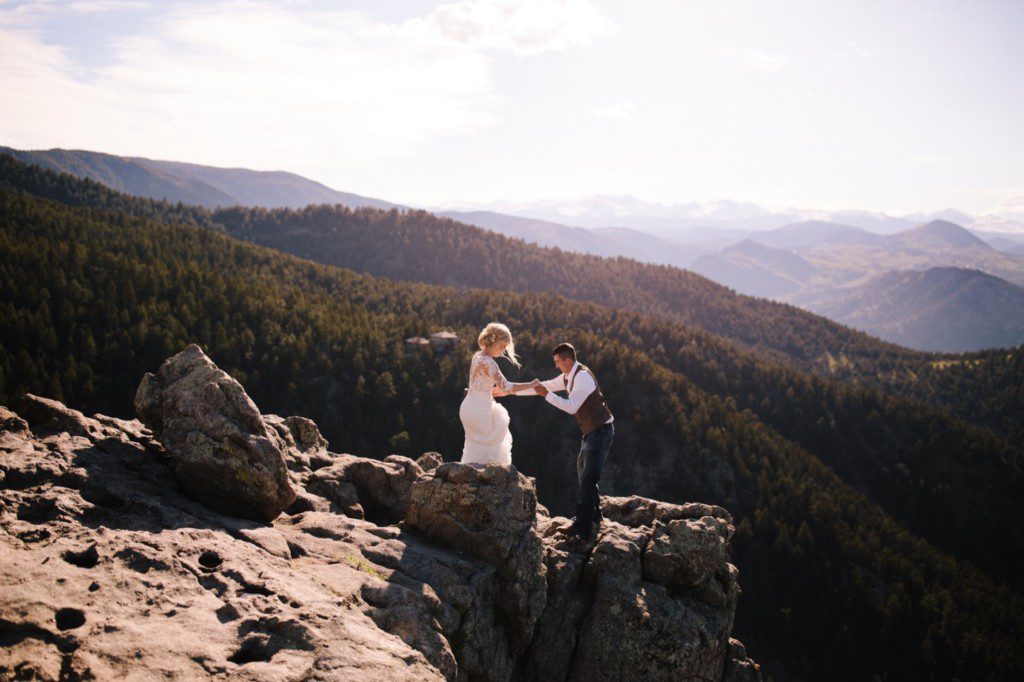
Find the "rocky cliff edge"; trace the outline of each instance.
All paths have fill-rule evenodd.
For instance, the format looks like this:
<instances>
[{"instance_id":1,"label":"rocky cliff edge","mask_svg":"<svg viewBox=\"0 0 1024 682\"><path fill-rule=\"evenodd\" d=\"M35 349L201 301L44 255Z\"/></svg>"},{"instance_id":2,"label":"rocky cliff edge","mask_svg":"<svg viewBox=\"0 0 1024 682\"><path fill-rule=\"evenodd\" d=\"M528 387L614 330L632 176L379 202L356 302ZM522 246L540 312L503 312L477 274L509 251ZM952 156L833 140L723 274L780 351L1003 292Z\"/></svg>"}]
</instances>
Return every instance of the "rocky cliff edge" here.
<instances>
[{"instance_id":1,"label":"rocky cliff edge","mask_svg":"<svg viewBox=\"0 0 1024 682\"><path fill-rule=\"evenodd\" d=\"M143 379L135 403L141 421L84 415L57 402L28 394L0 417L0 679L225 678L271 680L339 679L350 680L761 680L759 669L731 633L738 594L737 569L727 561L733 518L721 507L695 503L677 505L636 497L602 499L605 519L595 540L574 543L567 535L568 519L550 517L537 502L533 481L510 467L469 468L428 453L416 460L397 456L377 460L330 452L313 421L260 414L239 384L222 372L194 345Z\"/></svg>"}]
</instances>

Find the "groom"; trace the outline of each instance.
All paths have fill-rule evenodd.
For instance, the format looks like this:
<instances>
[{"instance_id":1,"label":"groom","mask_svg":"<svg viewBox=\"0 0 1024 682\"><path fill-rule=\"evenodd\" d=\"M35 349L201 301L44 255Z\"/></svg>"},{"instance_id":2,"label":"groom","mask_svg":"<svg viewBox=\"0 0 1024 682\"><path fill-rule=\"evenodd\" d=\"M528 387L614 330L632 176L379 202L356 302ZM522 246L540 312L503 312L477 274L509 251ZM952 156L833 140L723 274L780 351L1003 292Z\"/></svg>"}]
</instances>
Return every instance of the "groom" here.
<instances>
[{"instance_id":1,"label":"groom","mask_svg":"<svg viewBox=\"0 0 1024 682\"><path fill-rule=\"evenodd\" d=\"M594 524L602 519L600 508L598 483L614 436L613 417L592 371L577 361L575 348L570 343L559 343L552 351L554 365L561 372L561 376L545 381L534 380L533 387L537 394L543 396L548 403L574 416L582 432L582 442L577 461L577 471L579 483L578 504L571 531L578 538L588 539L592 533ZM568 397L560 397L554 393L565 390Z\"/></svg>"}]
</instances>

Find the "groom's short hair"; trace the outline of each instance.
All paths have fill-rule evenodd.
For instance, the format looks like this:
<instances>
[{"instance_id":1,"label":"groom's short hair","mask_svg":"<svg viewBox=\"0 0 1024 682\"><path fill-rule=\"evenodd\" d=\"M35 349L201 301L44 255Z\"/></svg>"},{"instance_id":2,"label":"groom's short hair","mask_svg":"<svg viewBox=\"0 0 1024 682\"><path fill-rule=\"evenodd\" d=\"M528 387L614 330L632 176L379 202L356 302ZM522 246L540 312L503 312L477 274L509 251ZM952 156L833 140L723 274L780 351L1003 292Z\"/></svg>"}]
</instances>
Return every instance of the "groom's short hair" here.
<instances>
[{"instance_id":1,"label":"groom's short hair","mask_svg":"<svg viewBox=\"0 0 1024 682\"><path fill-rule=\"evenodd\" d=\"M556 345L552 351L552 356L567 357L571 357L575 362L576 358L576 350L572 344L564 342Z\"/></svg>"}]
</instances>

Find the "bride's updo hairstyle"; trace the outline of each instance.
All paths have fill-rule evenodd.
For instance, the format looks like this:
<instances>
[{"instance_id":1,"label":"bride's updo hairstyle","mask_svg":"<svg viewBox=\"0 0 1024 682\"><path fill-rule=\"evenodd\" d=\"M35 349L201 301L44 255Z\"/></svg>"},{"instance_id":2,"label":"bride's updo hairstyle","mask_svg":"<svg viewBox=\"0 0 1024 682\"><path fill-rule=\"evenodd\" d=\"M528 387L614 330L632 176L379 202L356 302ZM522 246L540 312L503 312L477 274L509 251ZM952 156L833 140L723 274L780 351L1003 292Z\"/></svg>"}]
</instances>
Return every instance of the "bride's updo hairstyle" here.
<instances>
[{"instance_id":1,"label":"bride's updo hairstyle","mask_svg":"<svg viewBox=\"0 0 1024 682\"><path fill-rule=\"evenodd\" d=\"M501 355L505 357L514 365L518 368L522 366L516 355L511 333L508 327L502 323L492 322L487 325L480 333L478 337L478 345L482 350L498 342L507 342L507 346Z\"/></svg>"}]
</instances>

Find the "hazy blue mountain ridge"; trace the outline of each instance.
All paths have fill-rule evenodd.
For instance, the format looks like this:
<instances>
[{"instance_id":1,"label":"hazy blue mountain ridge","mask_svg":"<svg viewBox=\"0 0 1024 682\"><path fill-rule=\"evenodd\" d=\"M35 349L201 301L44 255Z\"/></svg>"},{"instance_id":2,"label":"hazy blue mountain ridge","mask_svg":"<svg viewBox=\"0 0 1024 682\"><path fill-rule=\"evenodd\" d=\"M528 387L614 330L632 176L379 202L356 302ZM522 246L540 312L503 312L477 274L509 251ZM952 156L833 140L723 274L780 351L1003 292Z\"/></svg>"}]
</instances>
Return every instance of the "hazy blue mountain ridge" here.
<instances>
[{"instance_id":1,"label":"hazy blue mountain ridge","mask_svg":"<svg viewBox=\"0 0 1024 682\"><path fill-rule=\"evenodd\" d=\"M999 250L962 226L943 220L934 220L893 235L876 235L852 226L817 222L799 223L754 235L755 241L747 240L695 261L693 270L748 295L773 298L797 305L890 342L921 350L955 352L1016 345L1024 341L1020 323L1024 318L1017 300L1024 280L1024 258L1010 249Z\"/></svg>"},{"instance_id":2,"label":"hazy blue mountain ridge","mask_svg":"<svg viewBox=\"0 0 1024 682\"><path fill-rule=\"evenodd\" d=\"M1001 347L1014 347L1024 342L1024 289L981 271L949 267L937 267L922 271L888 272L855 287L837 289L796 299L804 307L889 341L910 347L933 351L964 351Z\"/></svg>"},{"instance_id":3,"label":"hazy blue mountain ridge","mask_svg":"<svg viewBox=\"0 0 1024 682\"><path fill-rule=\"evenodd\" d=\"M979 248L985 250L993 248L987 243L963 227L945 220L935 220L895 235L893 240L896 244L903 247L927 249L944 248Z\"/></svg>"},{"instance_id":4,"label":"hazy blue mountain ridge","mask_svg":"<svg viewBox=\"0 0 1024 682\"><path fill-rule=\"evenodd\" d=\"M445 211L436 214L467 224L539 245L606 257L626 257L645 262L686 267L701 255L710 251L696 245L684 244L655 236L645 232L628 228L611 228L591 229L576 227L548 221L487 211Z\"/></svg>"},{"instance_id":5,"label":"hazy blue mountain ridge","mask_svg":"<svg viewBox=\"0 0 1024 682\"><path fill-rule=\"evenodd\" d=\"M887 237L858 227L824 221L802 221L759 233L753 237L757 242L776 248L798 251L826 244L876 244L883 243Z\"/></svg>"},{"instance_id":6,"label":"hazy blue mountain ridge","mask_svg":"<svg viewBox=\"0 0 1024 682\"><path fill-rule=\"evenodd\" d=\"M743 294L765 297L783 296L801 290L816 274L816 269L812 264L794 252L771 247L750 239L746 239L725 249L719 253L702 256L693 263L691 270L730 287Z\"/></svg>"}]
</instances>

